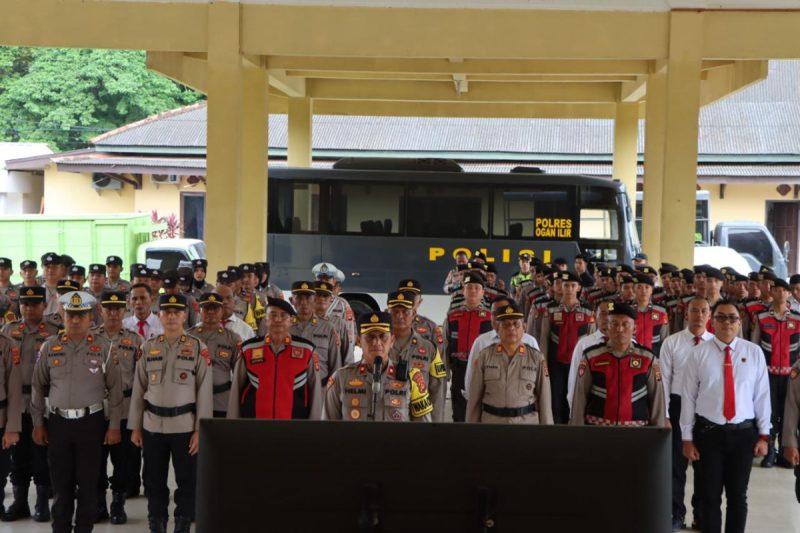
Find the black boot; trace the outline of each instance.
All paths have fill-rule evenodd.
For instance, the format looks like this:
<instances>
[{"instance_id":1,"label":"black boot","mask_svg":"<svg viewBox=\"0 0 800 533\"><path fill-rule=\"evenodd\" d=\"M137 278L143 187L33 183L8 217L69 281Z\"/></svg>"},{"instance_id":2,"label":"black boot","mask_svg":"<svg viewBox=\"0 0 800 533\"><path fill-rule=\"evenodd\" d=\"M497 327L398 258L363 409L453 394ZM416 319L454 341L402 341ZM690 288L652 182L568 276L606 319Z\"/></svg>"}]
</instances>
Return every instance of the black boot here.
<instances>
[{"instance_id":1,"label":"black boot","mask_svg":"<svg viewBox=\"0 0 800 533\"><path fill-rule=\"evenodd\" d=\"M157 517L148 517L149 533L167 533L167 518Z\"/></svg>"},{"instance_id":2,"label":"black boot","mask_svg":"<svg viewBox=\"0 0 800 533\"><path fill-rule=\"evenodd\" d=\"M113 491L112 494L112 502L110 508L110 522L115 525L125 524L127 521L127 517L124 506L125 504L125 492Z\"/></svg>"},{"instance_id":3,"label":"black boot","mask_svg":"<svg viewBox=\"0 0 800 533\"><path fill-rule=\"evenodd\" d=\"M95 523L98 523L105 520L109 518L109 516L106 499L106 491L105 490L101 491L98 491L97 508Z\"/></svg>"},{"instance_id":4,"label":"black boot","mask_svg":"<svg viewBox=\"0 0 800 533\"><path fill-rule=\"evenodd\" d=\"M33 518L35 522L50 522L51 516L48 498L50 491L50 487L37 485L36 488L36 499Z\"/></svg>"},{"instance_id":5,"label":"black boot","mask_svg":"<svg viewBox=\"0 0 800 533\"><path fill-rule=\"evenodd\" d=\"M14 500L12 504L8 507L0 518L1 520L6 522L15 521L21 518L27 518L31 516L30 509L28 502L28 493L29 485L13 486L13 494Z\"/></svg>"},{"instance_id":6,"label":"black boot","mask_svg":"<svg viewBox=\"0 0 800 533\"><path fill-rule=\"evenodd\" d=\"M775 464L776 455L775 446L775 433L771 431L768 440L768 445L767 454L762 460L760 466L763 468L772 468Z\"/></svg>"},{"instance_id":7,"label":"black boot","mask_svg":"<svg viewBox=\"0 0 800 533\"><path fill-rule=\"evenodd\" d=\"M175 517L175 524L174 533L190 533L192 519L189 517Z\"/></svg>"}]
</instances>

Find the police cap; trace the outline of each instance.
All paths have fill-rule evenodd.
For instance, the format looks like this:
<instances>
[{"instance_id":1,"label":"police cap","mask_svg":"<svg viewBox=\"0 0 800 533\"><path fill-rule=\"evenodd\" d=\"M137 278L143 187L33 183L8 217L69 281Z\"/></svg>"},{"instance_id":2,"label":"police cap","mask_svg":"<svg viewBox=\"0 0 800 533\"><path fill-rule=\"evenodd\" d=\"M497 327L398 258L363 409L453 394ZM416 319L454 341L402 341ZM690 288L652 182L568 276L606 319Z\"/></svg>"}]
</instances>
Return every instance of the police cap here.
<instances>
[{"instance_id":1,"label":"police cap","mask_svg":"<svg viewBox=\"0 0 800 533\"><path fill-rule=\"evenodd\" d=\"M363 335L373 331L377 331L389 333L391 330L391 318L389 314L384 312L373 312L371 313L364 313L358 317L358 325L359 335Z\"/></svg>"},{"instance_id":2,"label":"police cap","mask_svg":"<svg viewBox=\"0 0 800 533\"><path fill-rule=\"evenodd\" d=\"M59 297L59 301L62 305L65 312L70 313L74 313L91 311L96 303L96 299L90 294L84 291L74 291L67 292Z\"/></svg>"},{"instance_id":3,"label":"police cap","mask_svg":"<svg viewBox=\"0 0 800 533\"><path fill-rule=\"evenodd\" d=\"M162 273L160 269L149 269L148 272L148 276L152 279L156 279L161 280L162 278Z\"/></svg>"},{"instance_id":4,"label":"police cap","mask_svg":"<svg viewBox=\"0 0 800 533\"><path fill-rule=\"evenodd\" d=\"M499 321L510 320L523 319L524 315L518 304L510 300L506 305L502 305L495 309L493 313L495 319Z\"/></svg>"},{"instance_id":5,"label":"police cap","mask_svg":"<svg viewBox=\"0 0 800 533\"><path fill-rule=\"evenodd\" d=\"M110 265L114 265L122 267L123 265L123 261L121 257L115 255L111 255L106 258L105 263L107 266Z\"/></svg>"},{"instance_id":6,"label":"police cap","mask_svg":"<svg viewBox=\"0 0 800 533\"><path fill-rule=\"evenodd\" d=\"M694 271L690 269L681 269L679 272L679 276L680 278L688 283L693 283L694 281Z\"/></svg>"},{"instance_id":7,"label":"police cap","mask_svg":"<svg viewBox=\"0 0 800 533\"><path fill-rule=\"evenodd\" d=\"M615 270L616 270L617 273L625 273L629 275L634 275L636 271L635 270L631 265L623 264L617 266Z\"/></svg>"},{"instance_id":8,"label":"police cap","mask_svg":"<svg viewBox=\"0 0 800 533\"><path fill-rule=\"evenodd\" d=\"M674 274L678 272L679 270L677 266L673 264L664 262L659 270L659 274L661 275L668 274Z\"/></svg>"},{"instance_id":9,"label":"police cap","mask_svg":"<svg viewBox=\"0 0 800 533\"><path fill-rule=\"evenodd\" d=\"M90 264L89 267L89 273L91 274L96 273L101 274L105 276L106 274L106 266L101 264L95 264Z\"/></svg>"},{"instance_id":10,"label":"police cap","mask_svg":"<svg viewBox=\"0 0 800 533\"><path fill-rule=\"evenodd\" d=\"M654 275L656 274L656 270L651 266L647 265L643 265L643 266L637 268L636 270L640 273L650 275L650 274Z\"/></svg>"},{"instance_id":11,"label":"police cap","mask_svg":"<svg viewBox=\"0 0 800 533\"><path fill-rule=\"evenodd\" d=\"M486 281L484 276L477 272L469 272L464 275L462 281L464 285L472 283L479 284L484 287Z\"/></svg>"},{"instance_id":12,"label":"police cap","mask_svg":"<svg viewBox=\"0 0 800 533\"><path fill-rule=\"evenodd\" d=\"M563 282L570 282L581 283L581 279L576 273L569 271L556 271L557 279Z\"/></svg>"},{"instance_id":13,"label":"police cap","mask_svg":"<svg viewBox=\"0 0 800 533\"><path fill-rule=\"evenodd\" d=\"M774 270L770 267L764 264L760 265L759 272L762 273L769 273L774 275L775 274Z\"/></svg>"},{"instance_id":14,"label":"police cap","mask_svg":"<svg viewBox=\"0 0 800 533\"><path fill-rule=\"evenodd\" d=\"M333 287L330 283L323 281L318 281L314 282L314 291L319 295L333 295Z\"/></svg>"},{"instance_id":15,"label":"police cap","mask_svg":"<svg viewBox=\"0 0 800 533\"><path fill-rule=\"evenodd\" d=\"M232 283L236 281L236 278L229 271L225 270L223 271L218 271L216 278L217 283L221 283L225 284L228 283Z\"/></svg>"},{"instance_id":16,"label":"police cap","mask_svg":"<svg viewBox=\"0 0 800 533\"><path fill-rule=\"evenodd\" d=\"M757 273L759 282L760 281L770 281L774 282L778 279L777 278L774 273L768 270L764 271L760 271Z\"/></svg>"},{"instance_id":17,"label":"police cap","mask_svg":"<svg viewBox=\"0 0 800 533\"><path fill-rule=\"evenodd\" d=\"M3 257L0 257L0 268L13 268L11 259Z\"/></svg>"},{"instance_id":18,"label":"police cap","mask_svg":"<svg viewBox=\"0 0 800 533\"><path fill-rule=\"evenodd\" d=\"M68 292L79 291L81 290L81 285L74 281L69 279L62 279L57 282L57 294L62 295L68 293Z\"/></svg>"},{"instance_id":19,"label":"police cap","mask_svg":"<svg viewBox=\"0 0 800 533\"><path fill-rule=\"evenodd\" d=\"M408 278L406 279L402 279L398 284L398 290L403 290L415 292L419 294L423 293L422 292L422 287L420 282L415 279Z\"/></svg>"},{"instance_id":20,"label":"police cap","mask_svg":"<svg viewBox=\"0 0 800 533\"><path fill-rule=\"evenodd\" d=\"M205 259L196 259L192 261L192 268L195 269L201 268L205 273L209 262Z\"/></svg>"},{"instance_id":21,"label":"police cap","mask_svg":"<svg viewBox=\"0 0 800 533\"><path fill-rule=\"evenodd\" d=\"M126 306L126 300L127 294L123 291L112 291L108 290L101 293L100 302L102 307L122 307Z\"/></svg>"},{"instance_id":22,"label":"police cap","mask_svg":"<svg viewBox=\"0 0 800 533\"><path fill-rule=\"evenodd\" d=\"M46 254L41 257L41 261L43 266L56 265L61 264L61 259L59 255L51 252Z\"/></svg>"},{"instance_id":23,"label":"police cap","mask_svg":"<svg viewBox=\"0 0 800 533\"><path fill-rule=\"evenodd\" d=\"M256 269L256 268L255 264L251 263L243 263L238 266L239 271L243 274L255 273Z\"/></svg>"},{"instance_id":24,"label":"police cap","mask_svg":"<svg viewBox=\"0 0 800 533\"><path fill-rule=\"evenodd\" d=\"M38 266L36 262L32 260L25 260L20 263L20 269L23 270L31 268L35 270Z\"/></svg>"},{"instance_id":25,"label":"police cap","mask_svg":"<svg viewBox=\"0 0 800 533\"><path fill-rule=\"evenodd\" d=\"M202 294L199 299L198 304L201 308L202 307L217 305L222 306L224 298L219 294L215 292L208 292Z\"/></svg>"},{"instance_id":26,"label":"police cap","mask_svg":"<svg viewBox=\"0 0 800 533\"><path fill-rule=\"evenodd\" d=\"M795 274L790 277L789 282L791 284L800 284L800 274Z\"/></svg>"},{"instance_id":27,"label":"police cap","mask_svg":"<svg viewBox=\"0 0 800 533\"><path fill-rule=\"evenodd\" d=\"M135 271L133 275L135 277L145 278L149 277L149 270L146 268L142 266Z\"/></svg>"},{"instance_id":28,"label":"police cap","mask_svg":"<svg viewBox=\"0 0 800 533\"><path fill-rule=\"evenodd\" d=\"M162 277L162 283L164 288L173 288L177 286L178 282L178 275L177 271L172 270L165 273Z\"/></svg>"},{"instance_id":29,"label":"police cap","mask_svg":"<svg viewBox=\"0 0 800 533\"><path fill-rule=\"evenodd\" d=\"M291 294L300 294L315 295L316 293L314 283L310 281L297 281L292 284L291 289Z\"/></svg>"},{"instance_id":30,"label":"police cap","mask_svg":"<svg viewBox=\"0 0 800 533\"><path fill-rule=\"evenodd\" d=\"M39 286L33 286L31 287L21 287L19 291L19 300L23 303L36 303L40 301L44 301L46 296L46 288Z\"/></svg>"},{"instance_id":31,"label":"police cap","mask_svg":"<svg viewBox=\"0 0 800 533\"><path fill-rule=\"evenodd\" d=\"M332 263L323 262L317 264L312 267L312 275L316 278L332 278L336 277L338 270Z\"/></svg>"},{"instance_id":32,"label":"police cap","mask_svg":"<svg viewBox=\"0 0 800 533\"><path fill-rule=\"evenodd\" d=\"M296 312L292 305L288 301L278 298L267 297L267 307L274 307L278 308L282 310L291 316L296 316Z\"/></svg>"},{"instance_id":33,"label":"police cap","mask_svg":"<svg viewBox=\"0 0 800 533\"><path fill-rule=\"evenodd\" d=\"M86 276L86 271L85 267L78 265L72 265L69 269L69 274L72 275Z\"/></svg>"},{"instance_id":34,"label":"police cap","mask_svg":"<svg viewBox=\"0 0 800 533\"><path fill-rule=\"evenodd\" d=\"M162 294L159 298L159 309L162 310L175 309L182 311L186 309L187 305L187 300L185 296L180 294Z\"/></svg>"},{"instance_id":35,"label":"police cap","mask_svg":"<svg viewBox=\"0 0 800 533\"><path fill-rule=\"evenodd\" d=\"M388 294L387 301L387 307L390 309L397 307L411 309L413 306L417 294L411 291L399 290Z\"/></svg>"},{"instance_id":36,"label":"police cap","mask_svg":"<svg viewBox=\"0 0 800 533\"><path fill-rule=\"evenodd\" d=\"M652 278L648 275L644 273L638 273L633 278L635 283L640 284L645 284L651 287L655 286Z\"/></svg>"},{"instance_id":37,"label":"police cap","mask_svg":"<svg viewBox=\"0 0 800 533\"><path fill-rule=\"evenodd\" d=\"M776 278L774 282L773 283L773 288L778 287L780 287L788 291L790 288L789 283L785 280L781 278Z\"/></svg>"},{"instance_id":38,"label":"police cap","mask_svg":"<svg viewBox=\"0 0 800 533\"><path fill-rule=\"evenodd\" d=\"M524 252L519 254L518 259L531 262L532 256L528 253L527 253Z\"/></svg>"}]
</instances>

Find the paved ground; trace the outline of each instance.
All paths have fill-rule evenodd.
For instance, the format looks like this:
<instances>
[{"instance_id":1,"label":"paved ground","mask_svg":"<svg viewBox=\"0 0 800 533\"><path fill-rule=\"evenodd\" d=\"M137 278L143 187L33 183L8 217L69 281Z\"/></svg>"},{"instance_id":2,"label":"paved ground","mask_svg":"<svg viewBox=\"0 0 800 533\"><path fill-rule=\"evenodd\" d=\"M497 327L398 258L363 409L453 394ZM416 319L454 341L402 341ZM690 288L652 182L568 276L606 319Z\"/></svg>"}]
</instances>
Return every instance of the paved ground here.
<instances>
[{"instance_id":1,"label":"paved ground","mask_svg":"<svg viewBox=\"0 0 800 533\"><path fill-rule=\"evenodd\" d=\"M747 531L751 533L800 533L800 506L794 496L794 476L791 470L776 468L768 470L754 466L751 478L749 494L750 508ZM106 522L95 527L97 533L115 533L140 532L146 529L146 500L141 496L130 501L127 507L130 522L123 526L113 526ZM50 532L49 524L38 524L30 520L23 520L12 523L0 523L0 533ZM691 491L691 469L688 470L690 478L686 488ZM687 493L687 508L691 509L689 501L691 495ZM6 494L7 502L10 495ZM33 506L33 497L30 504Z\"/></svg>"}]
</instances>

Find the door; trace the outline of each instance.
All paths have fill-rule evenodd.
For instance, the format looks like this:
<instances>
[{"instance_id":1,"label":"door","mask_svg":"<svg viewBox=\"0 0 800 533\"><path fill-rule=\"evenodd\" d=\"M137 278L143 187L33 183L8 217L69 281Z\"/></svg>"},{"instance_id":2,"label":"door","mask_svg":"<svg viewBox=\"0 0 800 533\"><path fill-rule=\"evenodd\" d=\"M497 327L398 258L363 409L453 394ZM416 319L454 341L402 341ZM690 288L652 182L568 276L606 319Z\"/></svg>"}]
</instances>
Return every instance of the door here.
<instances>
[{"instance_id":1,"label":"door","mask_svg":"<svg viewBox=\"0 0 800 533\"><path fill-rule=\"evenodd\" d=\"M800 243L798 240L798 223L800 223L800 202L794 202L768 202L767 209L767 226L773 235L779 247L783 250L785 241L789 243L790 250L788 258L788 268L790 273L798 272L798 247Z\"/></svg>"},{"instance_id":2,"label":"door","mask_svg":"<svg viewBox=\"0 0 800 533\"><path fill-rule=\"evenodd\" d=\"M181 210L182 214L181 219L183 230L182 237L189 238L203 239L204 212L205 208L205 193L187 193L185 192L181 194Z\"/></svg>"}]
</instances>

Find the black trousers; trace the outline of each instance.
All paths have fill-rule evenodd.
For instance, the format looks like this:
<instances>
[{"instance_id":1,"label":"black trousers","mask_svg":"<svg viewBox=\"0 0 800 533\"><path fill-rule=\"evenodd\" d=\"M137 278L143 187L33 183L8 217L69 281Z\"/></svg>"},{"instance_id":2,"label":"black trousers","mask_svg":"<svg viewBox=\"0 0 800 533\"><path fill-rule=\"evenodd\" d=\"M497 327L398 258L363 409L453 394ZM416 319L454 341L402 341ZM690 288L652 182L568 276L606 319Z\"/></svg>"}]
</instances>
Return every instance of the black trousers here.
<instances>
[{"instance_id":1,"label":"black trousers","mask_svg":"<svg viewBox=\"0 0 800 533\"><path fill-rule=\"evenodd\" d=\"M686 516L685 495L685 488L689 461L683 456L683 444L680 426L681 399L679 395L671 394L669 413L672 426L672 518L678 518L684 521ZM699 473L698 462L693 462L692 466L695 472L693 480L693 492L691 503L695 520L700 521L702 515L701 511L702 477Z\"/></svg>"},{"instance_id":2,"label":"black trousers","mask_svg":"<svg viewBox=\"0 0 800 533\"><path fill-rule=\"evenodd\" d=\"M138 489L141 483L140 473L141 465L141 450L131 442L131 431L127 429L127 420L122 420L120 425L121 431L121 440L119 444L103 447L103 457L100 470L98 489L101 493L106 491L110 482L111 490L115 492L126 492L134 489ZM109 456L113 467L113 476L107 476L107 466Z\"/></svg>"},{"instance_id":3,"label":"black trousers","mask_svg":"<svg viewBox=\"0 0 800 533\"><path fill-rule=\"evenodd\" d=\"M6 481L8 476L10 472L10 449L3 449L0 446L0 491L3 491L6 485ZM4 435L4 428L0 428L0 436Z\"/></svg>"},{"instance_id":4,"label":"black trousers","mask_svg":"<svg viewBox=\"0 0 800 533\"><path fill-rule=\"evenodd\" d=\"M196 477L196 456L190 456L188 450L191 433L166 434L143 431L144 484L148 499L148 516L155 518L168 518L169 491L167 481L170 457L173 465L177 487L174 496L176 506L175 517L194 518L195 512Z\"/></svg>"},{"instance_id":5,"label":"black trousers","mask_svg":"<svg viewBox=\"0 0 800 533\"><path fill-rule=\"evenodd\" d=\"M465 381L467 362L456 359L451 359L450 368L452 373L450 386L453 422L464 422L466 413L467 401L462 392L465 386Z\"/></svg>"},{"instance_id":6,"label":"black trousers","mask_svg":"<svg viewBox=\"0 0 800 533\"><path fill-rule=\"evenodd\" d=\"M772 433L777 434L781 433L783 423L784 405L790 376L774 375L770 374L768 377L769 381L770 393Z\"/></svg>"},{"instance_id":7,"label":"black trousers","mask_svg":"<svg viewBox=\"0 0 800 533\"><path fill-rule=\"evenodd\" d=\"M36 445L32 440L32 434L33 426L31 414L22 413L21 430L19 442L11 448L11 481L13 486L20 486L29 485L32 478L36 486L50 486L50 476L48 464L48 451L46 447ZM47 419L44 424L47 428Z\"/></svg>"},{"instance_id":8,"label":"black trousers","mask_svg":"<svg viewBox=\"0 0 800 533\"><path fill-rule=\"evenodd\" d=\"M567 399L569 370L570 364L559 363L556 358L554 353L548 360L548 364L550 376L551 398L552 411L555 424L565 424L569 423L570 415L569 405Z\"/></svg>"},{"instance_id":9,"label":"black trousers","mask_svg":"<svg viewBox=\"0 0 800 533\"><path fill-rule=\"evenodd\" d=\"M758 438L758 433L756 427L728 431L718 428L708 429L703 427L702 420L699 416L692 434L700 455L700 460L696 474L702 477L702 507L703 533L720 533L722 520L721 515L721 505L722 491L724 487L727 501L725 533L744 533L747 515L747 491L752 464L754 447Z\"/></svg>"},{"instance_id":10,"label":"black trousers","mask_svg":"<svg viewBox=\"0 0 800 533\"><path fill-rule=\"evenodd\" d=\"M52 414L49 420L48 435L49 440L48 453L54 498L52 508L53 533L71 532L73 515L75 508L75 488L78 488L74 532L79 533L92 531L97 511L97 495L98 479L103 453L103 443L106 425L103 413L99 412L79 419L71 420Z\"/></svg>"}]
</instances>

